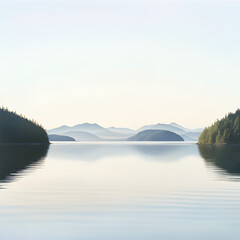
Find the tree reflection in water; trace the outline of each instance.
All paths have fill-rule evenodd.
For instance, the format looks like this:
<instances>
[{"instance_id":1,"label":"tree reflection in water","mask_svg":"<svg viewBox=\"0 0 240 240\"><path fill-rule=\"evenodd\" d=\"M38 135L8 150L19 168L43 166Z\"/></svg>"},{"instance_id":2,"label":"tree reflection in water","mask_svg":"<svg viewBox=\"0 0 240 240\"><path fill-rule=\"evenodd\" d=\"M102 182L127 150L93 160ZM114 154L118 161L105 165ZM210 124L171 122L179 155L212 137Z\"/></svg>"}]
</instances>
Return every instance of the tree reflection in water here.
<instances>
[{"instance_id":1,"label":"tree reflection in water","mask_svg":"<svg viewBox=\"0 0 240 240\"><path fill-rule=\"evenodd\" d=\"M49 146L48 144L44 145L45 144L39 145L41 144L37 145L0 145L0 182L9 182L14 180L23 170L30 169L37 165L39 165L47 154Z\"/></svg>"},{"instance_id":2,"label":"tree reflection in water","mask_svg":"<svg viewBox=\"0 0 240 240\"><path fill-rule=\"evenodd\" d=\"M239 176L240 178L240 145L228 145L224 144L226 145L200 145L198 146L201 157L205 160L207 164L217 167L225 171L225 173L230 175L233 176Z\"/></svg>"}]
</instances>

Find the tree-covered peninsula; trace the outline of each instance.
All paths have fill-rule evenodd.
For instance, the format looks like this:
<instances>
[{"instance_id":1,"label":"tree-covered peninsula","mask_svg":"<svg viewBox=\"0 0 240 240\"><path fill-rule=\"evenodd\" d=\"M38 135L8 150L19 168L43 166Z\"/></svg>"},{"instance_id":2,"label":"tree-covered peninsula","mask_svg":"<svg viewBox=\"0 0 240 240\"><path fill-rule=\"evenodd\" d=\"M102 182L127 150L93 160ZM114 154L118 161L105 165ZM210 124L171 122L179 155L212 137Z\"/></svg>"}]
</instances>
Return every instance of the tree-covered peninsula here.
<instances>
[{"instance_id":1,"label":"tree-covered peninsula","mask_svg":"<svg viewBox=\"0 0 240 240\"><path fill-rule=\"evenodd\" d=\"M234 113L230 113L220 120L218 120L209 127L205 128L199 138L198 143L201 144L228 144L226 143L233 144L240 144L240 110L238 110Z\"/></svg>"},{"instance_id":2,"label":"tree-covered peninsula","mask_svg":"<svg viewBox=\"0 0 240 240\"><path fill-rule=\"evenodd\" d=\"M30 120L23 116L19 115L15 112L10 111L6 108L1 107L3 108L0 108L0 143L49 143L48 135L43 127L35 122L34 120Z\"/></svg>"}]
</instances>

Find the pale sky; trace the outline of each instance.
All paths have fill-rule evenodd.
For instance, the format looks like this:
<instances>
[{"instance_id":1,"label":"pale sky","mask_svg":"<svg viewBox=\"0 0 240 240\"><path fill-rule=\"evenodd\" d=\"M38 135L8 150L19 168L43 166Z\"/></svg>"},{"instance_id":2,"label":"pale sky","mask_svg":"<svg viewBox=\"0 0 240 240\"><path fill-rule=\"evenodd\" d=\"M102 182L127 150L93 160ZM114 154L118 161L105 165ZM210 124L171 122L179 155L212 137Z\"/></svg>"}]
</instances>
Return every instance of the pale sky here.
<instances>
[{"instance_id":1,"label":"pale sky","mask_svg":"<svg viewBox=\"0 0 240 240\"><path fill-rule=\"evenodd\" d=\"M146 124L176 122L187 127L203 127L222 117L227 113L240 107L240 13L240 2L236 1L143 1L112 0L104 1L58 1L54 0L36 1L23 1L0 0L0 104L36 120L48 129L65 124L70 125L86 122L95 122L105 127L113 126L136 128Z\"/></svg>"}]
</instances>

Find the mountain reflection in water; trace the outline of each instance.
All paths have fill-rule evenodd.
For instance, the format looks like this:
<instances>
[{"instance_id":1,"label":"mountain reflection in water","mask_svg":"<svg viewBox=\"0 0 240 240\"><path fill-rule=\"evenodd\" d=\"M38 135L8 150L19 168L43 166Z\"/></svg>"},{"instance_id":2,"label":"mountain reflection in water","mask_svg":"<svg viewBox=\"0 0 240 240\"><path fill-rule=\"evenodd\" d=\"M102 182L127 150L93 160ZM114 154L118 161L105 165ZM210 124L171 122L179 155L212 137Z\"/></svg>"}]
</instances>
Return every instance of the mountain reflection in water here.
<instances>
[{"instance_id":1,"label":"mountain reflection in water","mask_svg":"<svg viewBox=\"0 0 240 240\"><path fill-rule=\"evenodd\" d=\"M19 172L24 171L22 170L30 169L35 166L41 163L41 162L46 155L49 147L48 145L0 145L0 182L9 182L19 175Z\"/></svg>"},{"instance_id":2,"label":"mountain reflection in water","mask_svg":"<svg viewBox=\"0 0 240 240\"><path fill-rule=\"evenodd\" d=\"M141 156L145 156L145 158L150 160L165 161L176 161L184 157L191 155L198 155L198 151L195 144L187 143L182 144L176 143L138 143L131 142L121 143L106 143L67 143L63 144L59 143L56 143L51 146L50 156L59 159L67 159L69 158L73 160L84 161L98 161L107 157L118 157Z\"/></svg>"},{"instance_id":3,"label":"mountain reflection in water","mask_svg":"<svg viewBox=\"0 0 240 240\"><path fill-rule=\"evenodd\" d=\"M0 239L41 240L80 240L157 240L161 239L174 240L224 240L228 237L232 240L239 240L240 210L240 183L238 176L240 172L239 163L240 148L236 146L204 146L183 142L179 143L145 142L140 143L124 142L80 143L61 142L51 144L43 164L42 158L46 155L47 149L42 146L0 146L0 186L5 188L0 191ZM7 180L16 180L16 176L18 181L14 181L9 184L3 184Z\"/></svg>"}]
</instances>

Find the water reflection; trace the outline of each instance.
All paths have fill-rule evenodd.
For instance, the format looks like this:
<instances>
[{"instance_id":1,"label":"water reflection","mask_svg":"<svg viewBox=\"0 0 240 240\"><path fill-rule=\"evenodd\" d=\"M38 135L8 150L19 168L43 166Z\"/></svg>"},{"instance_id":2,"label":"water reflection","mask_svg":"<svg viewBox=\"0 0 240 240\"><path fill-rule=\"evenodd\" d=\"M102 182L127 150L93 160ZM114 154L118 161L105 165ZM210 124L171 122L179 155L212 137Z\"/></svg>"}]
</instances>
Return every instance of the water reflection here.
<instances>
[{"instance_id":1,"label":"water reflection","mask_svg":"<svg viewBox=\"0 0 240 240\"><path fill-rule=\"evenodd\" d=\"M240 145L199 145L198 148L199 148L199 152L201 156L206 162L208 166L212 166L216 168L214 169L217 170L216 167L221 169L225 171L225 174L228 174L234 176L240 176Z\"/></svg>"},{"instance_id":2,"label":"water reflection","mask_svg":"<svg viewBox=\"0 0 240 240\"><path fill-rule=\"evenodd\" d=\"M142 145L132 145L131 148L139 154L145 156L149 157L154 160L164 160L168 161L170 160L175 161L188 156L197 154L197 149L195 145L196 144L189 144L183 143L185 144L164 144Z\"/></svg>"},{"instance_id":3,"label":"water reflection","mask_svg":"<svg viewBox=\"0 0 240 240\"><path fill-rule=\"evenodd\" d=\"M44 164L39 159L45 155L44 151L33 151L32 147L24 152L22 147L12 148L0 147L0 170L9 159L14 165L9 168L5 165L5 173L1 175L1 179L14 175L17 170L17 176L25 176L19 181L9 184L7 189L0 192L0 239L49 240L76 240L80 239L91 240L144 240L148 239L153 240L165 239L170 240L186 240L194 238L194 240L216 239L221 240L231 235L231 240L239 240L240 208L240 182L234 181L216 181L212 177L220 176L213 171L209 171L209 165L215 166L216 171L225 172L215 164L222 166L221 158L225 151L227 158L236 150L235 158L239 156L239 149L232 150L217 149L210 146L199 149L196 144L181 143L177 144L169 143L118 143L57 143L51 144ZM40 163L42 169L28 174L28 168ZM226 175L233 176L226 171ZM20 165L16 168L18 160Z\"/></svg>"},{"instance_id":4,"label":"water reflection","mask_svg":"<svg viewBox=\"0 0 240 240\"><path fill-rule=\"evenodd\" d=\"M156 160L160 161L171 160L175 161L183 157L186 157L190 155L197 155L198 151L195 144L163 143L132 143L127 142L125 143L117 142L112 143L78 143L74 144L70 143L65 143L53 144L49 153L50 157L53 157L59 159L68 159L84 161L95 161L109 157L115 157L140 156L146 159Z\"/></svg>"},{"instance_id":5,"label":"water reflection","mask_svg":"<svg viewBox=\"0 0 240 240\"><path fill-rule=\"evenodd\" d=\"M16 178L19 174L19 172L20 172L26 169L30 169L35 166L39 164L44 157L46 156L48 149L49 145L0 145L0 182L9 182Z\"/></svg>"}]
</instances>

